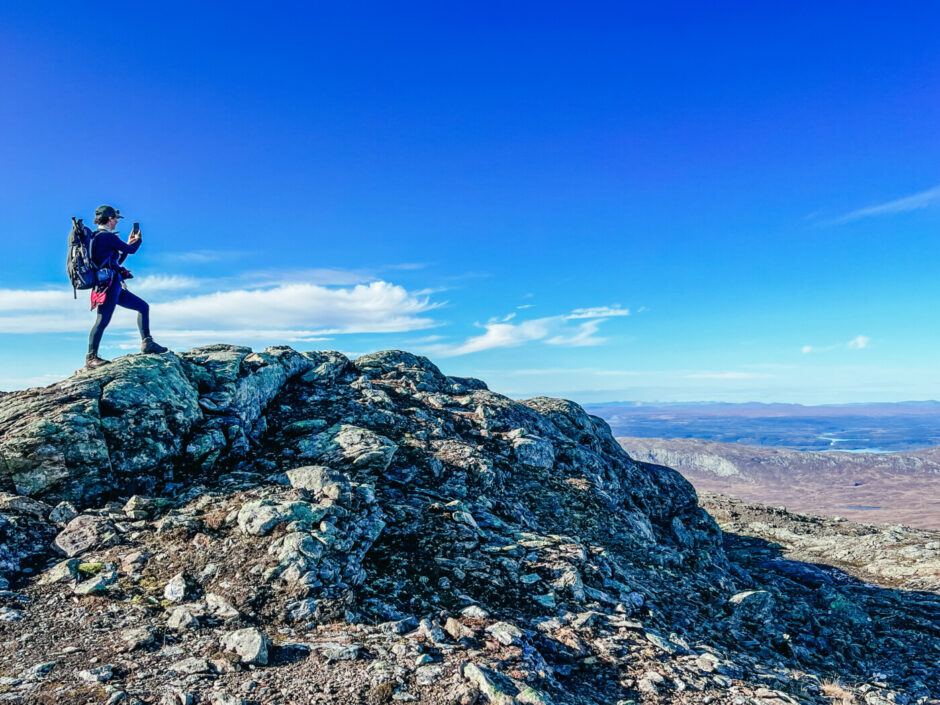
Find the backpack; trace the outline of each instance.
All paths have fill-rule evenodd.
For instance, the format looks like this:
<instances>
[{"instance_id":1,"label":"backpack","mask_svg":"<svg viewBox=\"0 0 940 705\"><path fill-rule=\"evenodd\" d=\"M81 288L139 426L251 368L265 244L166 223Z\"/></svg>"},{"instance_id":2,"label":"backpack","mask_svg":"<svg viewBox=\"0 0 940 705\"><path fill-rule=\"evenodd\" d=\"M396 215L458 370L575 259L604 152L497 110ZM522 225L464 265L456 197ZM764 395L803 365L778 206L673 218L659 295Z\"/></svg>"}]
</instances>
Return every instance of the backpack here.
<instances>
[{"instance_id":1,"label":"backpack","mask_svg":"<svg viewBox=\"0 0 940 705\"><path fill-rule=\"evenodd\" d=\"M109 268L96 266L92 258L92 251L96 232L83 224L83 220L72 217L73 226L68 237L68 251L66 269L73 288L73 296L77 299L77 290L93 288L100 283L109 280L111 272Z\"/></svg>"}]
</instances>

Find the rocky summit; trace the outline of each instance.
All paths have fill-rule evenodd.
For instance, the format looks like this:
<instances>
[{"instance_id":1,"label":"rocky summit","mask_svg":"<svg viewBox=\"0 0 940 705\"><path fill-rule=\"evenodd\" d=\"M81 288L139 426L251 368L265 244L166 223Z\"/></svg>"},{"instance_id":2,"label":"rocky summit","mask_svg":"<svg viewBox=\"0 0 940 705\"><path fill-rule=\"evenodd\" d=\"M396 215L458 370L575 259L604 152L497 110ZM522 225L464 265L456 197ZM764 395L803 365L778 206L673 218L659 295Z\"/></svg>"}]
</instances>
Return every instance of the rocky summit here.
<instances>
[{"instance_id":1,"label":"rocky summit","mask_svg":"<svg viewBox=\"0 0 940 705\"><path fill-rule=\"evenodd\" d=\"M940 692L940 600L929 577L917 573L917 591L854 578L850 566L799 562L771 540L722 532L679 473L632 460L613 438L607 425L568 400L538 398L517 402L489 390L482 381L446 376L428 359L396 350L349 359L338 353L213 345L177 354L130 356L48 387L0 395L0 701L31 703L323 703L548 704L864 702L868 705L927 703ZM936 558L940 543L936 532L917 532L911 554Z\"/></svg>"}]
</instances>

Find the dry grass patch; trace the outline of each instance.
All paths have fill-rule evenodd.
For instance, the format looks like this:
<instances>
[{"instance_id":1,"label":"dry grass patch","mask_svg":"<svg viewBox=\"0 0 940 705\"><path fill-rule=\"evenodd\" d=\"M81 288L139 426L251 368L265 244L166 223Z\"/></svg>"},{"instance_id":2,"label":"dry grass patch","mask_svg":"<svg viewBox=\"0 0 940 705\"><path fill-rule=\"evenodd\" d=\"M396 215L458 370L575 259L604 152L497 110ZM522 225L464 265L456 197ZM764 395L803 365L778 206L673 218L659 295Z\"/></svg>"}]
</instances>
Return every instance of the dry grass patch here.
<instances>
[{"instance_id":1,"label":"dry grass patch","mask_svg":"<svg viewBox=\"0 0 940 705\"><path fill-rule=\"evenodd\" d=\"M833 680L825 680L820 683L820 689L823 694L831 699L835 703L839 703L842 705L855 705L856 701L854 693L842 685L837 678Z\"/></svg>"}]
</instances>

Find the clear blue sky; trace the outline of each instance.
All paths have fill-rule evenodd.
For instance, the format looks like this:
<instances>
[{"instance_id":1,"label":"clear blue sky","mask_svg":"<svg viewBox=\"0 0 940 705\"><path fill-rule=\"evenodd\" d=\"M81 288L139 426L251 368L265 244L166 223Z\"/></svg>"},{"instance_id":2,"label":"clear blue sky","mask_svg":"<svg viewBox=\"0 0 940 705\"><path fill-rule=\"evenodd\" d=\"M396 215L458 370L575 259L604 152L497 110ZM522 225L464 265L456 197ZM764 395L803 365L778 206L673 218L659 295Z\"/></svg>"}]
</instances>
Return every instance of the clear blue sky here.
<instances>
[{"instance_id":1,"label":"clear blue sky","mask_svg":"<svg viewBox=\"0 0 940 705\"><path fill-rule=\"evenodd\" d=\"M109 202L144 227L144 245L128 263L137 276L130 287L152 302L154 337L178 349L214 341L360 352L397 347L429 355L448 373L481 376L496 390L518 395L549 393L584 401L623 399L835 402L940 398L937 321L940 243L940 7L930 3L492 3L93 3L0 3L0 245L0 389L58 380L82 364L91 317L85 292L72 302L63 267L69 219ZM103 356L126 354L136 347L133 317L119 313L105 337Z\"/></svg>"}]
</instances>

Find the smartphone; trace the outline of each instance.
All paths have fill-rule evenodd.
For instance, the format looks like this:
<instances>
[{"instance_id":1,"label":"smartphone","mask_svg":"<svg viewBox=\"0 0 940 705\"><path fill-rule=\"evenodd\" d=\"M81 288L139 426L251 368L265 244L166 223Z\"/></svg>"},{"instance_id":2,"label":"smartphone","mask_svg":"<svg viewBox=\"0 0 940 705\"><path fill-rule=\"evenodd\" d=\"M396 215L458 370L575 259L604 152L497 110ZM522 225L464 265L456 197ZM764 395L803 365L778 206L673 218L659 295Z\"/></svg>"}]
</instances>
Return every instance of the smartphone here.
<instances>
[{"instance_id":1,"label":"smartphone","mask_svg":"<svg viewBox=\"0 0 940 705\"><path fill-rule=\"evenodd\" d=\"M134 222L133 225L132 229L132 233L141 231L140 230L140 226L139 222Z\"/></svg>"}]
</instances>

